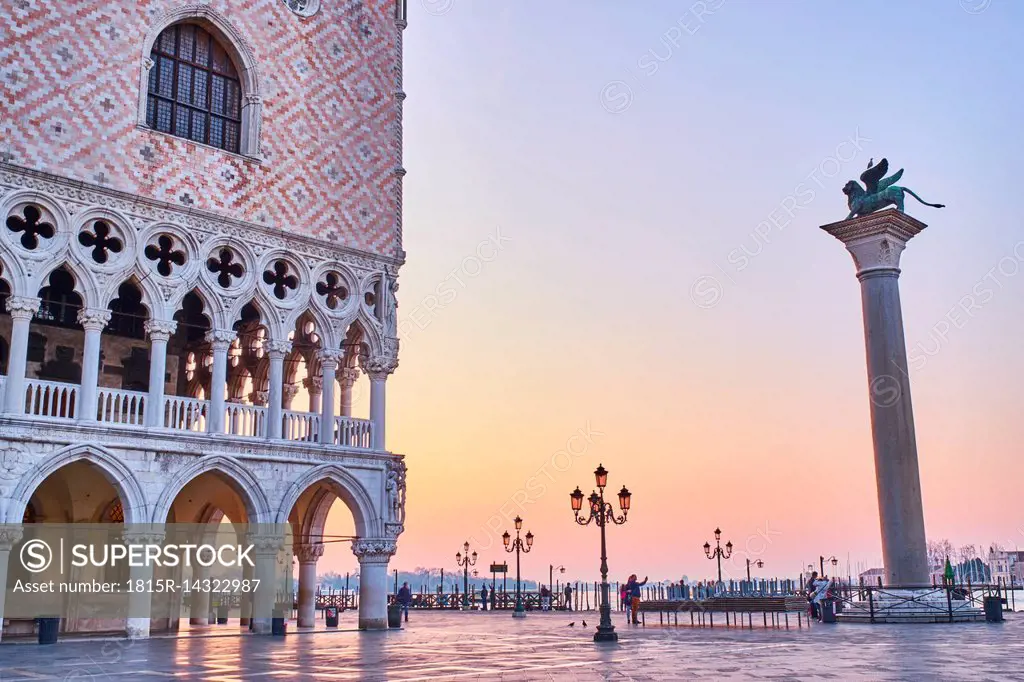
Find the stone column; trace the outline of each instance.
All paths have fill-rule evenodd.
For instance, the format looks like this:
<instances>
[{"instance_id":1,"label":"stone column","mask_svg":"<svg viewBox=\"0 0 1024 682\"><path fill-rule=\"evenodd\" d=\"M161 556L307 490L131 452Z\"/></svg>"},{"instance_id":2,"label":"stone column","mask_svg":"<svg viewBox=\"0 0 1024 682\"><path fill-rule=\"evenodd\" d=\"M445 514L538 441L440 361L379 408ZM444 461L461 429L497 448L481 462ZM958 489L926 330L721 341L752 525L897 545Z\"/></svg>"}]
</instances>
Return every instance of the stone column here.
<instances>
[{"instance_id":1,"label":"stone column","mask_svg":"<svg viewBox=\"0 0 1024 682\"><path fill-rule=\"evenodd\" d=\"M98 378L101 360L101 335L102 331L110 321L112 311L106 310L83 308L78 312L78 321L84 329L84 337L80 394L75 411L77 419L83 421L97 421L97 414Z\"/></svg>"},{"instance_id":2,"label":"stone column","mask_svg":"<svg viewBox=\"0 0 1024 682\"><path fill-rule=\"evenodd\" d=\"M321 411L322 379L318 376L308 377L302 381L309 395L309 411L318 415Z\"/></svg>"},{"instance_id":3,"label":"stone column","mask_svg":"<svg viewBox=\"0 0 1024 682\"><path fill-rule=\"evenodd\" d=\"M20 528L9 526L4 527L0 527L0 587L4 588L0 590L0 638L2 638L2 627L4 616L4 608L6 593L8 566L12 547L20 541L22 537L22 532Z\"/></svg>"},{"instance_id":4,"label":"stone column","mask_svg":"<svg viewBox=\"0 0 1024 682\"><path fill-rule=\"evenodd\" d=\"M316 568L318 560L323 554L324 550L323 544L309 544L295 546L295 554L299 563L298 602L298 627L314 627L316 616L316 598L317 576Z\"/></svg>"},{"instance_id":5,"label":"stone column","mask_svg":"<svg viewBox=\"0 0 1024 682\"><path fill-rule=\"evenodd\" d=\"M255 578L260 580L260 586L253 596L252 629L256 634L270 634L279 580L277 565L279 555L283 547L283 539L275 535L254 535L249 536L248 541L253 547L251 555L253 557Z\"/></svg>"},{"instance_id":6,"label":"stone column","mask_svg":"<svg viewBox=\"0 0 1024 682\"><path fill-rule=\"evenodd\" d=\"M842 242L853 257L861 287L872 428L883 554L887 586L928 586L929 576L922 498L904 330L898 284L900 256L908 241L927 226L901 212L887 210L821 227Z\"/></svg>"},{"instance_id":7,"label":"stone column","mask_svg":"<svg viewBox=\"0 0 1024 682\"><path fill-rule=\"evenodd\" d=\"M358 627L362 630L372 630L387 629L388 562L396 550L395 541L384 539L365 539L353 542L352 549L360 564L360 578L358 616Z\"/></svg>"},{"instance_id":8,"label":"stone column","mask_svg":"<svg viewBox=\"0 0 1024 682\"><path fill-rule=\"evenodd\" d=\"M189 613L189 623L192 625L204 625L208 624L210 608L210 593L203 590L193 590L191 594ZM197 581L201 583L210 577L210 569L197 564L192 567L190 581Z\"/></svg>"},{"instance_id":9,"label":"stone column","mask_svg":"<svg viewBox=\"0 0 1024 682\"><path fill-rule=\"evenodd\" d=\"M128 613L126 623L126 631L128 639L133 640L148 639L150 634L152 602L153 593L148 590L141 591L133 589L129 594L128 603ZM164 538L164 533L159 530L136 530L126 531L123 538L126 545L160 545ZM130 566L130 580L134 583L141 580L144 585L153 580L154 574L154 565L148 562L137 562L140 564Z\"/></svg>"},{"instance_id":10,"label":"stone column","mask_svg":"<svg viewBox=\"0 0 1024 682\"><path fill-rule=\"evenodd\" d=\"M146 426L155 427L164 427L164 406L166 375L166 365L167 345L170 337L176 330L177 323L173 321L157 320L152 319L146 321L144 327L150 339L150 356L149 389L144 414Z\"/></svg>"},{"instance_id":11,"label":"stone column","mask_svg":"<svg viewBox=\"0 0 1024 682\"><path fill-rule=\"evenodd\" d=\"M32 316L39 310L40 298L12 296L5 302L12 319L12 327L9 351L8 371L5 390L5 411L10 414L24 414L26 401L24 383L26 375L28 338Z\"/></svg>"},{"instance_id":12,"label":"stone column","mask_svg":"<svg viewBox=\"0 0 1024 682\"><path fill-rule=\"evenodd\" d=\"M290 344L286 341L270 341L266 344L269 361L269 390L267 412L267 438L272 439L280 439L282 435L283 376L283 367L285 358L290 349Z\"/></svg>"},{"instance_id":13,"label":"stone column","mask_svg":"<svg viewBox=\"0 0 1024 682\"><path fill-rule=\"evenodd\" d=\"M319 352L319 358L321 369L322 395L319 443L330 445L334 444L335 424L335 396L336 372L342 354L339 350L331 349L324 349Z\"/></svg>"},{"instance_id":14,"label":"stone column","mask_svg":"<svg viewBox=\"0 0 1024 682\"><path fill-rule=\"evenodd\" d=\"M392 356L376 356L372 357L362 356L360 360L362 368L370 378L371 384L370 409L370 418L373 430L372 439L372 449L381 450L386 450L385 427L386 401L385 394L386 378L397 369L398 363L397 358Z\"/></svg>"},{"instance_id":15,"label":"stone column","mask_svg":"<svg viewBox=\"0 0 1024 682\"><path fill-rule=\"evenodd\" d=\"M210 413L207 420L207 431L211 433L226 434L226 389L228 354L228 349L236 337L236 332L229 330L212 330L206 334L206 340L210 343L213 361L211 369L210 403Z\"/></svg>"},{"instance_id":16,"label":"stone column","mask_svg":"<svg viewBox=\"0 0 1024 682\"><path fill-rule=\"evenodd\" d=\"M340 387L340 415L344 417L352 417L352 394L353 386L361 374L359 368L343 368L338 374L338 379Z\"/></svg>"}]
</instances>

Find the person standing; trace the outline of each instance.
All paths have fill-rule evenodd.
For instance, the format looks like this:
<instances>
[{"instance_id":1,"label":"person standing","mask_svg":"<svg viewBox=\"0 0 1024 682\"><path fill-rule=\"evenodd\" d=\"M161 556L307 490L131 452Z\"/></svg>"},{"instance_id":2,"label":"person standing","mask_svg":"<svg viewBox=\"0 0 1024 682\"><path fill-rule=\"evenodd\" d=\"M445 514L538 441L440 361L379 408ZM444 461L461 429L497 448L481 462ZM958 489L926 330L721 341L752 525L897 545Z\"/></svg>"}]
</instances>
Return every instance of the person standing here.
<instances>
[{"instance_id":1,"label":"person standing","mask_svg":"<svg viewBox=\"0 0 1024 682\"><path fill-rule=\"evenodd\" d=\"M404 621L408 623L409 608L412 601L412 594L408 582L404 582L402 586L398 591L397 600L401 607L401 610L404 617Z\"/></svg>"},{"instance_id":2,"label":"person standing","mask_svg":"<svg viewBox=\"0 0 1024 682\"><path fill-rule=\"evenodd\" d=\"M481 607L483 611L487 611L488 601L488 590L485 583L481 587L480 596L481 594Z\"/></svg>"},{"instance_id":3,"label":"person standing","mask_svg":"<svg viewBox=\"0 0 1024 682\"><path fill-rule=\"evenodd\" d=\"M629 578L627 585L630 599L630 612L632 624L636 625L640 624L637 617L642 594L641 589L649 581L646 576L643 582L638 582L636 574L632 574Z\"/></svg>"},{"instance_id":4,"label":"person standing","mask_svg":"<svg viewBox=\"0 0 1024 682\"><path fill-rule=\"evenodd\" d=\"M572 596L573 590L570 584L566 584L564 591L565 599L565 610L572 611Z\"/></svg>"}]
</instances>

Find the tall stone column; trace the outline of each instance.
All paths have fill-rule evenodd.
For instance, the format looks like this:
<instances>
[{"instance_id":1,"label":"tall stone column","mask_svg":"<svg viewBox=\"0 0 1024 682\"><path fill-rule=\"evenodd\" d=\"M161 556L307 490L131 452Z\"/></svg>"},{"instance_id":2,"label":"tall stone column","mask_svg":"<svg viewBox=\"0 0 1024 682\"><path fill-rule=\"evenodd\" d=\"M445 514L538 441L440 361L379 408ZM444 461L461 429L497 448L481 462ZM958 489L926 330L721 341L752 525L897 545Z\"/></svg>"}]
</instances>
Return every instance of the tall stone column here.
<instances>
[{"instance_id":1,"label":"tall stone column","mask_svg":"<svg viewBox=\"0 0 1024 682\"><path fill-rule=\"evenodd\" d=\"M271 341L266 344L269 361L269 391L267 411L267 426L266 430L268 439L280 439L282 435L283 378L283 372L284 360L290 349L290 343L286 341Z\"/></svg>"},{"instance_id":2,"label":"tall stone column","mask_svg":"<svg viewBox=\"0 0 1024 682\"><path fill-rule=\"evenodd\" d=\"M370 407L370 417L373 427L372 449L381 451L386 449L385 427L386 405L385 389L387 377L397 369L398 363L397 357L389 356L375 356L371 357L363 356L360 360L362 368L370 378L371 384Z\"/></svg>"},{"instance_id":3,"label":"tall stone column","mask_svg":"<svg viewBox=\"0 0 1024 682\"><path fill-rule=\"evenodd\" d=\"M228 353L231 343L236 339L236 332L229 330L212 330L206 334L206 339L211 345L212 357L210 399L210 413L207 420L207 429L209 433L225 434L226 430L226 390Z\"/></svg>"},{"instance_id":4,"label":"tall stone column","mask_svg":"<svg viewBox=\"0 0 1024 682\"><path fill-rule=\"evenodd\" d=\"M83 421L97 421L97 414L98 377L101 359L101 337L102 331L110 321L112 311L106 310L82 308L78 314L78 321L84 329L84 337L80 394L76 411L77 419Z\"/></svg>"},{"instance_id":5,"label":"tall stone column","mask_svg":"<svg viewBox=\"0 0 1024 682\"><path fill-rule=\"evenodd\" d=\"M900 256L908 241L927 226L901 212L887 210L821 227L844 244L853 257L861 286L871 417L883 553L887 586L928 586L929 578L923 508L905 339L898 283Z\"/></svg>"},{"instance_id":6,"label":"tall stone column","mask_svg":"<svg viewBox=\"0 0 1024 682\"><path fill-rule=\"evenodd\" d=\"M344 417L352 417L352 412L353 388L361 373L358 368L348 367L341 370L338 374L338 378L340 389L340 415Z\"/></svg>"},{"instance_id":7,"label":"tall stone column","mask_svg":"<svg viewBox=\"0 0 1024 682\"><path fill-rule=\"evenodd\" d=\"M12 326L5 393L5 411L10 414L24 414L26 401L24 385L27 365L27 350L31 319L39 309L40 298L12 296L7 299L6 305L12 319Z\"/></svg>"},{"instance_id":8,"label":"tall stone column","mask_svg":"<svg viewBox=\"0 0 1024 682\"><path fill-rule=\"evenodd\" d=\"M319 354L321 370L322 389L319 443L330 445L334 444L335 422L335 395L336 373L341 355L340 350L330 349L322 349Z\"/></svg>"},{"instance_id":9,"label":"tall stone column","mask_svg":"<svg viewBox=\"0 0 1024 682\"><path fill-rule=\"evenodd\" d=\"M360 577L358 615L358 627L362 630L372 630L387 629L388 562L396 550L395 542L387 539L364 539L353 542L352 549L360 564Z\"/></svg>"},{"instance_id":10,"label":"tall stone column","mask_svg":"<svg viewBox=\"0 0 1024 682\"><path fill-rule=\"evenodd\" d=\"M274 607L280 582L277 568L279 556L283 548L283 538L270 534L251 534L247 540L253 547L252 553L255 577L260 581L259 588L253 596L252 629L256 634L270 634Z\"/></svg>"},{"instance_id":11,"label":"tall stone column","mask_svg":"<svg viewBox=\"0 0 1024 682\"><path fill-rule=\"evenodd\" d=\"M149 389L144 413L145 425L152 427L164 427L164 406L166 370L167 345L170 337L176 330L177 322L151 319L146 321L144 327L150 339L150 356Z\"/></svg>"},{"instance_id":12,"label":"tall stone column","mask_svg":"<svg viewBox=\"0 0 1024 682\"><path fill-rule=\"evenodd\" d=\"M319 558L323 555L324 549L323 544L295 545L295 555L299 563L298 596L298 627L314 627L316 618L316 597L317 577L316 568Z\"/></svg>"},{"instance_id":13,"label":"tall stone column","mask_svg":"<svg viewBox=\"0 0 1024 682\"><path fill-rule=\"evenodd\" d=\"M3 623L7 581L8 566L11 549L22 539L22 532L20 528L8 526L6 527L0 527L0 587L4 588L0 590L0 639L2 639L2 625Z\"/></svg>"},{"instance_id":14,"label":"tall stone column","mask_svg":"<svg viewBox=\"0 0 1024 682\"><path fill-rule=\"evenodd\" d=\"M150 634L153 592L148 589L139 590L134 588L129 594L128 611L126 623L126 631L128 639L135 640L148 639ZM164 538L164 533L158 529L140 529L125 532L123 539L126 545L160 545ZM148 585L154 575L154 565L145 561L130 565L130 580L135 584Z\"/></svg>"}]
</instances>

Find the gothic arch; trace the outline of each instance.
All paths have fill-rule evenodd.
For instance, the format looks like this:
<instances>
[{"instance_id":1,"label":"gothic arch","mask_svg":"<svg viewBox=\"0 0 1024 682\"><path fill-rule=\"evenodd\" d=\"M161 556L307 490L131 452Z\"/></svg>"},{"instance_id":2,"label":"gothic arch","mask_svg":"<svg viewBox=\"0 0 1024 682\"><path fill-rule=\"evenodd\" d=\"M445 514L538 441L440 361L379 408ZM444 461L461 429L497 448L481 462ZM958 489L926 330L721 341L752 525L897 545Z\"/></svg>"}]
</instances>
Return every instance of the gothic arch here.
<instances>
[{"instance_id":1,"label":"gothic arch","mask_svg":"<svg viewBox=\"0 0 1024 682\"><path fill-rule=\"evenodd\" d=\"M365 488L353 475L337 464L325 464L309 470L289 487L278 512L276 522L280 524L287 524L292 510L304 492L310 487L322 481L328 481L335 484L341 494L341 498L353 515L357 536L362 537L378 537L383 535L383 522L370 495Z\"/></svg>"},{"instance_id":2,"label":"gothic arch","mask_svg":"<svg viewBox=\"0 0 1024 682\"><path fill-rule=\"evenodd\" d=\"M142 43L137 123L148 130L146 116L150 69L153 64L150 57L153 47L162 32L172 25L183 22L195 23L213 34L218 39L233 61L239 76L243 96L242 111L242 126L239 153L245 156L260 157L260 134L262 111L262 100L257 63L254 52L241 33L218 11L205 4L184 4L170 9L156 19L150 27Z\"/></svg>"},{"instance_id":3,"label":"gothic arch","mask_svg":"<svg viewBox=\"0 0 1024 682\"><path fill-rule=\"evenodd\" d=\"M217 473L228 479L234 486L246 509L249 524L264 523L272 516L269 503L259 481L253 473L236 460L225 456L215 455L199 458L179 471L167 484L154 507L151 519L152 523L164 523L177 496L186 485L194 479L204 473Z\"/></svg>"},{"instance_id":4,"label":"gothic arch","mask_svg":"<svg viewBox=\"0 0 1024 682\"><path fill-rule=\"evenodd\" d=\"M6 523L21 523L23 513L30 500L33 493L46 478L61 468L76 461L86 461L96 466L117 490L123 506L125 523L143 523L148 516L146 499L141 486L134 474L123 462L120 458L101 446L81 444L67 447L57 452L39 463L22 477L18 485L11 493L9 506L6 511Z\"/></svg>"}]
</instances>

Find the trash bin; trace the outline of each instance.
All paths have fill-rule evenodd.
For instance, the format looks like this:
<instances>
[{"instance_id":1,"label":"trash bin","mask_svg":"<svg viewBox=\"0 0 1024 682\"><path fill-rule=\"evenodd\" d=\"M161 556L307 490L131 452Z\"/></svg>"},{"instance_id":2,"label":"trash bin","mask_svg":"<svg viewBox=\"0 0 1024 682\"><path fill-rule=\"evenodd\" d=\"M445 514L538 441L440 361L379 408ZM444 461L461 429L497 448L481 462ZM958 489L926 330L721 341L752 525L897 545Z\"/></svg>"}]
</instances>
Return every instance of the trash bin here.
<instances>
[{"instance_id":1,"label":"trash bin","mask_svg":"<svg viewBox=\"0 0 1024 682\"><path fill-rule=\"evenodd\" d=\"M38 623L38 644L43 645L56 643L58 639L61 618L57 617L41 617L37 619Z\"/></svg>"},{"instance_id":2,"label":"trash bin","mask_svg":"<svg viewBox=\"0 0 1024 682\"><path fill-rule=\"evenodd\" d=\"M230 608L228 604L220 604L217 608L217 625L223 625L228 623L229 614Z\"/></svg>"},{"instance_id":3,"label":"trash bin","mask_svg":"<svg viewBox=\"0 0 1024 682\"><path fill-rule=\"evenodd\" d=\"M285 636L287 629L287 621L286 614L288 610L279 607L274 609L272 614L271 631L272 636Z\"/></svg>"},{"instance_id":4,"label":"trash bin","mask_svg":"<svg viewBox=\"0 0 1024 682\"><path fill-rule=\"evenodd\" d=\"M401 605L397 603L388 604L388 628L401 628Z\"/></svg>"},{"instance_id":5,"label":"trash bin","mask_svg":"<svg viewBox=\"0 0 1024 682\"><path fill-rule=\"evenodd\" d=\"M988 622L1003 622L1003 599L997 596L985 596L983 600L985 619Z\"/></svg>"},{"instance_id":6,"label":"trash bin","mask_svg":"<svg viewBox=\"0 0 1024 682\"><path fill-rule=\"evenodd\" d=\"M834 599L828 598L823 600L820 605L821 621L823 623L836 623L836 602Z\"/></svg>"},{"instance_id":7,"label":"trash bin","mask_svg":"<svg viewBox=\"0 0 1024 682\"><path fill-rule=\"evenodd\" d=\"M338 609L332 606L326 608L325 613L326 626L330 628L335 628L339 626L339 620Z\"/></svg>"}]
</instances>

